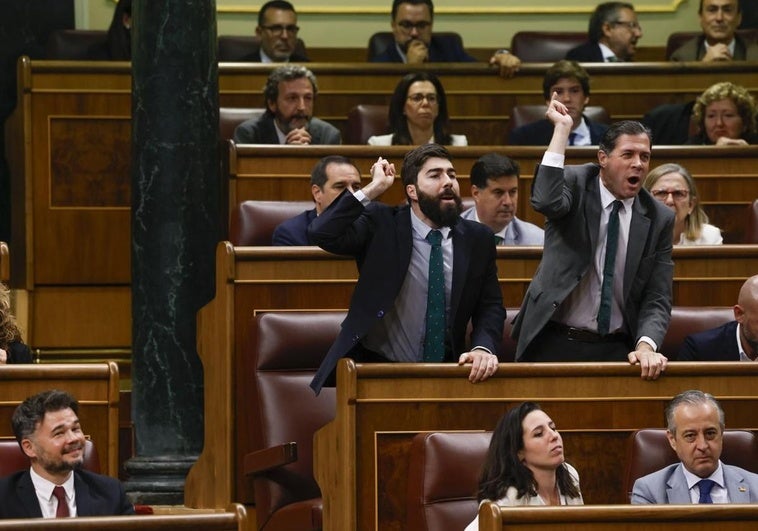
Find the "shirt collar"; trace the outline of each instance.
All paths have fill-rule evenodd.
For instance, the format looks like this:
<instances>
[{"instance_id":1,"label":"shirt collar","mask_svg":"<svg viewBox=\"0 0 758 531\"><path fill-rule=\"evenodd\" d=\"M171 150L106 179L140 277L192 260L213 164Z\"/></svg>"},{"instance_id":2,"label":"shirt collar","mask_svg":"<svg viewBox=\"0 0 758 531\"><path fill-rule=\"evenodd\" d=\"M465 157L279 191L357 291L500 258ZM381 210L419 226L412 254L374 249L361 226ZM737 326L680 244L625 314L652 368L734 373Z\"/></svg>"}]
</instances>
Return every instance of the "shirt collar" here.
<instances>
[{"instance_id":1,"label":"shirt collar","mask_svg":"<svg viewBox=\"0 0 758 531\"><path fill-rule=\"evenodd\" d=\"M754 360L749 357L745 351L742 344L740 334L742 324L737 322L737 326L735 331L736 335L736 340L738 348L739 353L740 361L746 361L748 362L755 361L758 362L758 357Z\"/></svg>"},{"instance_id":2,"label":"shirt collar","mask_svg":"<svg viewBox=\"0 0 758 531\"><path fill-rule=\"evenodd\" d=\"M608 58L615 58L615 61L622 61L616 55L609 47L602 43L598 42L604 62L608 62Z\"/></svg>"},{"instance_id":3,"label":"shirt collar","mask_svg":"<svg viewBox=\"0 0 758 531\"><path fill-rule=\"evenodd\" d=\"M58 485L39 475L34 469L30 467L30 476L36 492L40 493L44 499L51 500L53 493L53 489ZM74 495L74 474L70 472L68 477L61 486L64 488L67 499L73 499Z\"/></svg>"},{"instance_id":4,"label":"shirt collar","mask_svg":"<svg viewBox=\"0 0 758 531\"><path fill-rule=\"evenodd\" d=\"M422 221L415 213L411 207L410 209L412 229L420 238L425 239L431 230L438 230L442 233L443 239L447 239L450 235L451 227L442 227L438 229L434 229Z\"/></svg>"},{"instance_id":5,"label":"shirt collar","mask_svg":"<svg viewBox=\"0 0 758 531\"><path fill-rule=\"evenodd\" d=\"M607 189L599 175L598 174L598 179L600 191L601 205L603 210L607 209L617 198ZM621 200L624 206L624 211L629 211L630 207L631 208L635 198L634 197Z\"/></svg>"},{"instance_id":6,"label":"shirt collar","mask_svg":"<svg viewBox=\"0 0 758 531\"><path fill-rule=\"evenodd\" d=\"M706 478L702 478L688 471L682 463L682 470L688 485L688 489L692 489L701 479L709 479L713 481L722 488L725 488L722 465L719 459L717 468L711 475Z\"/></svg>"},{"instance_id":7,"label":"shirt collar","mask_svg":"<svg viewBox=\"0 0 758 531\"><path fill-rule=\"evenodd\" d=\"M728 49L731 56L733 57L734 55L736 44L736 40L734 37L728 45ZM712 47L708 44L707 40L708 39L704 40L704 44L706 51Z\"/></svg>"},{"instance_id":8,"label":"shirt collar","mask_svg":"<svg viewBox=\"0 0 758 531\"><path fill-rule=\"evenodd\" d=\"M501 237L505 240L505 236L509 226L512 225L510 221L502 230L494 234ZM481 223L480 219L479 219L477 210L475 205L473 208L473 219L471 220Z\"/></svg>"},{"instance_id":9,"label":"shirt collar","mask_svg":"<svg viewBox=\"0 0 758 531\"><path fill-rule=\"evenodd\" d=\"M591 136L589 128L584 117L582 117L580 123L571 133L575 134L574 145L591 145Z\"/></svg>"}]
</instances>

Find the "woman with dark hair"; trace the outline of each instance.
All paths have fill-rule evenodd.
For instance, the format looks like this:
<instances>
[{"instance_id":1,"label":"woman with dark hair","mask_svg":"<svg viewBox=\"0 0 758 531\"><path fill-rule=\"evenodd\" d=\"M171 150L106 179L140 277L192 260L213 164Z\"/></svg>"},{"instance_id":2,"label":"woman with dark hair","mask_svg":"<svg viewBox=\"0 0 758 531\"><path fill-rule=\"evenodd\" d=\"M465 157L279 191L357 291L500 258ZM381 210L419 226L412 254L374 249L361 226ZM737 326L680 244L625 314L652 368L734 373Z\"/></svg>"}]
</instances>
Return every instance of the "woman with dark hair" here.
<instances>
[{"instance_id":1,"label":"woman with dark hair","mask_svg":"<svg viewBox=\"0 0 758 531\"><path fill-rule=\"evenodd\" d=\"M131 61L131 36L130 32L132 23L131 11L132 5L132 0L119 0L114 11L114 14L107 35L108 56L110 60L127 61Z\"/></svg>"},{"instance_id":2,"label":"woman with dark hair","mask_svg":"<svg viewBox=\"0 0 758 531\"><path fill-rule=\"evenodd\" d=\"M453 135L449 133L449 120L444 89L440 81L434 74L426 72L412 72L403 77L396 87L391 99L389 109L389 119L391 134L375 136L368 138L368 145L419 145L427 143L435 143L443 145L464 146L468 144L465 135Z\"/></svg>"},{"instance_id":3,"label":"woman with dark hair","mask_svg":"<svg viewBox=\"0 0 758 531\"><path fill-rule=\"evenodd\" d=\"M524 402L508 411L499 421L493 433L487 456L480 477L478 497L479 502L492 501L505 506L540 505L582 505L583 501L579 485L579 478L576 470L564 460L562 439L550 417L535 402ZM466 527L465 531L475 531L479 529L478 516Z\"/></svg>"}]
</instances>

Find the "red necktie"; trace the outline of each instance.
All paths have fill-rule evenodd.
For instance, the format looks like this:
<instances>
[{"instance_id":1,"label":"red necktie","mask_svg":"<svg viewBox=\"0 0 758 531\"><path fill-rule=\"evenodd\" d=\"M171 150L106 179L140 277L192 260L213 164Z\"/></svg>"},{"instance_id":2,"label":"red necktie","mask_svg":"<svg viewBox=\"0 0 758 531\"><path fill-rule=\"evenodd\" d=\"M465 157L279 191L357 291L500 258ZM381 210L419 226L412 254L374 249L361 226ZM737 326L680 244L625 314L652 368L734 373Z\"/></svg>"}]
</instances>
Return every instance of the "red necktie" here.
<instances>
[{"instance_id":1,"label":"red necktie","mask_svg":"<svg viewBox=\"0 0 758 531\"><path fill-rule=\"evenodd\" d=\"M69 517L70 515L69 510L66 499L64 487L60 486L55 486L53 490L53 495L58 499L58 503L56 511L56 518L65 517Z\"/></svg>"}]
</instances>

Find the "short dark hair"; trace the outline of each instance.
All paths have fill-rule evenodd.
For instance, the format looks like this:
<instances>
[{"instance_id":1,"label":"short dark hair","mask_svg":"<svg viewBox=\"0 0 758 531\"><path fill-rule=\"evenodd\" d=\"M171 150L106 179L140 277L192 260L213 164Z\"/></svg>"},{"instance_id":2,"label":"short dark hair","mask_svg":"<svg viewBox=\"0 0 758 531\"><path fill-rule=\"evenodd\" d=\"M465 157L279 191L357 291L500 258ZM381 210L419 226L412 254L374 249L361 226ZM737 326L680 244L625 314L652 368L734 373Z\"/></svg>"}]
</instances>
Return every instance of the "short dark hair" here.
<instances>
[{"instance_id":1,"label":"short dark hair","mask_svg":"<svg viewBox=\"0 0 758 531\"><path fill-rule=\"evenodd\" d=\"M698 12L699 15L702 14L704 0L700 0L700 2ZM737 13L741 13L741 2L740 0L736 0L737 8Z\"/></svg>"},{"instance_id":2,"label":"short dark hair","mask_svg":"<svg viewBox=\"0 0 758 531\"><path fill-rule=\"evenodd\" d=\"M674 419L674 413L679 406L684 404L691 405L711 404L717 410L719 418L719 422L722 432L725 427L725 417L724 412L719 403L712 394L696 390L687 390L677 395L670 401L665 410L665 416L667 424L667 430L674 436L676 432L676 425Z\"/></svg>"},{"instance_id":3,"label":"short dark hair","mask_svg":"<svg viewBox=\"0 0 758 531\"><path fill-rule=\"evenodd\" d=\"M634 136L644 134L648 137L652 148L652 133L650 129L640 122L631 120L623 120L612 124L604 134L599 143L599 150L609 154L615 149L618 138L623 135L629 135Z\"/></svg>"},{"instance_id":4,"label":"short dark hair","mask_svg":"<svg viewBox=\"0 0 758 531\"><path fill-rule=\"evenodd\" d=\"M20 445L23 440L31 437L37 427L44 419L46 413L51 412L55 412L69 408L78 416L78 403L74 397L69 392L53 389L27 398L16 408L12 416L12 428L17 441Z\"/></svg>"},{"instance_id":5,"label":"short dark hair","mask_svg":"<svg viewBox=\"0 0 758 531\"><path fill-rule=\"evenodd\" d=\"M482 189L487 187L487 180L497 178L504 176L520 176L520 168L518 163L509 157L495 153L490 153L482 156L475 162L470 171L470 183Z\"/></svg>"},{"instance_id":6,"label":"short dark hair","mask_svg":"<svg viewBox=\"0 0 758 531\"><path fill-rule=\"evenodd\" d=\"M265 17L265 12L269 9L275 9L287 11L291 11L296 14L294 6L289 2L285 0L270 0L262 5L258 13L258 26L263 26Z\"/></svg>"},{"instance_id":7,"label":"short dark hair","mask_svg":"<svg viewBox=\"0 0 758 531\"><path fill-rule=\"evenodd\" d=\"M270 73L263 90L264 98L266 105L270 102L276 102L279 92L279 83L285 81L290 81L303 78L307 78L311 82L314 94L314 97L317 93L318 89L315 75L310 70L303 66L292 64L286 64L275 69Z\"/></svg>"},{"instance_id":8,"label":"short dark hair","mask_svg":"<svg viewBox=\"0 0 758 531\"><path fill-rule=\"evenodd\" d=\"M573 78L579 82L584 92L585 96L589 96L590 92L590 78L587 72L578 62L564 59L559 61L554 64L547 70L543 79L543 93L545 100L551 100L551 88L561 79Z\"/></svg>"},{"instance_id":9,"label":"short dark hair","mask_svg":"<svg viewBox=\"0 0 758 531\"><path fill-rule=\"evenodd\" d=\"M602 28L605 23L611 23L617 21L620 9L629 9L634 11L634 7L631 3L623 2L606 2L597 5L589 21L588 33L588 37L590 41L597 43L603 35Z\"/></svg>"},{"instance_id":10,"label":"short dark hair","mask_svg":"<svg viewBox=\"0 0 758 531\"><path fill-rule=\"evenodd\" d=\"M315 164L312 170L310 181L311 185L316 185L323 190L323 188L328 179L326 171L329 164L346 164L355 167L360 176L360 172L355 164L347 157L339 155L330 155L322 158Z\"/></svg>"},{"instance_id":11,"label":"short dark hair","mask_svg":"<svg viewBox=\"0 0 758 531\"><path fill-rule=\"evenodd\" d=\"M446 100L446 95L442 83L436 75L430 72L422 71L416 71L405 75L398 83L391 97L388 114L388 118L392 134L392 145L414 145L408 127L407 118L404 111L409 89L414 82L427 81L434 85L437 97L437 107L438 113L433 124L434 138L436 143L447 145L452 144L452 138L449 129L449 118Z\"/></svg>"},{"instance_id":12,"label":"short dark hair","mask_svg":"<svg viewBox=\"0 0 758 531\"><path fill-rule=\"evenodd\" d=\"M434 12L434 8L432 0L394 0L393 2L391 14L392 19L394 22L400 4L423 5L427 5L430 12L430 16L433 20Z\"/></svg>"},{"instance_id":13,"label":"short dark hair","mask_svg":"<svg viewBox=\"0 0 758 531\"><path fill-rule=\"evenodd\" d=\"M434 143L427 143L415 148L407 153L404 158L401 174L404 187L411 184L416 185L418 181L418 174L421 168L429 158L442 158L451 161L452 159L448 151L444 146Z\"/></svg>"},{"instance_id":14,"label":"short dark hair","mask_svg":"<svg viewBox=\"0 0 758 531\"><path fill-rule=\"evenodd\" d=\"M478 501L502 499L510 486L516 488L518 497L537 495L537 487L532 471L519 460L518 452L524 448L523 433L523 420L531 412L541 410L539 404L532 402L524 402L512 408L500 418L494 430L479 480ZM556 479L560 492L568 497L579 497L579 490L564 464L556 469Z\"/></svg>"}]
</instances>

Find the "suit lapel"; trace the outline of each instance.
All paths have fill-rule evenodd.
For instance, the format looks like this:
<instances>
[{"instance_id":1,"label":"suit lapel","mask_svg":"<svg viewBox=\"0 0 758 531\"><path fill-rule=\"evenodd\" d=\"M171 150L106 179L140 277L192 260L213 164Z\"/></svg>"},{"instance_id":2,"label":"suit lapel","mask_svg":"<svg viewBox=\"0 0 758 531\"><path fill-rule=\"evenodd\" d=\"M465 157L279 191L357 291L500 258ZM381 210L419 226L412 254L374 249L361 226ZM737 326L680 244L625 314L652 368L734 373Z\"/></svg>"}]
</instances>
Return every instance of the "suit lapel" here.
<instances>
[{"instance_id":1,"label":"suit lapel","mask_svg":"<svg viewBox=\"0 0 758 531\"><path fill-rule=\"evenodd\" d=\"M624 301L628 300L630 290L638 270L651 222L647 215L647 210L641 203L639 196L637 196L634 201L632 208L632 217L630 225L629 236L624 273Z\"/></svg>"},{"instance_id":2,"label":"suit lapel","mask_svg":"<svg viewBox=\"0 0 758 531\"><path fill-rule=\"evenodd\" d=\"M469 266L469 260L472 253L472 242L466 237L466 233L463 227L463 223L459 222L452 228L453 246L453 270L451 292L450 319L454 318L462 293Z\"/></svg>"},{"instance_id":3,"label":"suit lapel","mask_svg":"<svg viewBox=\"0 0 758 531\"><path fill-rule=\"evenodd\" d=\"M89 487L75 471L74 474L74 483L75 497L77 512L77 516L93 516L98 515L94 513L93 501Z\"/></svg>"},{"instance_id":4,"label":"suit lapel","mask_svg":"<svg viewBox=\"0 0 758 531\"><path fill-rule=\"evenodd\" d=\"M736 469L723 465L724 480L730 503L741 503L743 504L750 503L750 495L749 486L744 481L744 477Z\"/></svg>"},{"instance_id":5,"label":"suit lapel","mask_svg":"<svg viewBox=\"0 0 758 531\"><path fill-rule=\"evenodd\" d=\"M691 499L689 493L689 489L682 469L683 465L679 464L667 482L667 498L669 504L691 504Z\"/></svg>"},{"instance_id":6,"label":"suit lapel","mask_svg":"<svg viewBox=\"0 0 758 531\"><path fill-rule=\"evenodd\" d=\"M42 513L33 483L32 482L30 472L27 470L20 479L16 487L17 495L23 506L28 517L42 517Z\"/></svg>"}]
</instances>

